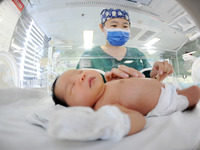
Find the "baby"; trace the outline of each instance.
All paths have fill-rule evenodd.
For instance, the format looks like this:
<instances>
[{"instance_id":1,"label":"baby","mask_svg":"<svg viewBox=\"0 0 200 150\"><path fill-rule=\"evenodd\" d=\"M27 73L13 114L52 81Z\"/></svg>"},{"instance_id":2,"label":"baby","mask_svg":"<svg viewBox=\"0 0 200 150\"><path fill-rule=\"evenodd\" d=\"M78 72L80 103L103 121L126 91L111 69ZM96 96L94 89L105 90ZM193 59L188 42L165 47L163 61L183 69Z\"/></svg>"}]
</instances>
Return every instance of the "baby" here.
<instances>
[{"instance_id":1,"label":"baby","mask_svg":"<svg viewBox=\"0 0 200 150\"><path fill-rule=\"evenodd\" d=\"M104 83L101 75L97 72L93 70L68 70L55 80L52 90L53 92L53 97L55 104L61 104L65 106L85 106L90 107L96 110L105 105L112 105L117 106L120 110L128 115L131 123L131 127L128 135L130 135L138 132L144 128L146 121L144 116L161 116L170 114L177 111L182 111L188 108L194 108L199 101L200 97L200 88L197 86L192 86L186 89L181 90L177 89L171 84L163 84L155 79L139 78L135 78L121 79L108 82Z\"/></svg>"}]
</instances>

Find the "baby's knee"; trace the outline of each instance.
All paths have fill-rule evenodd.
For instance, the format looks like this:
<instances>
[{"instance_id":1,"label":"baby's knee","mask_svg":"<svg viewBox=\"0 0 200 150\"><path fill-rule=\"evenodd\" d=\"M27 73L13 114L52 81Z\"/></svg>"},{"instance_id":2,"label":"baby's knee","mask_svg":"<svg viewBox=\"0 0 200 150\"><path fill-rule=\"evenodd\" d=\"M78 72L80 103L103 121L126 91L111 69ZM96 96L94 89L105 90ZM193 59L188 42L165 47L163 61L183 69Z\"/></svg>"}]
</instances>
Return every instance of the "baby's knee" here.
<instances>
[{"instance_id":1,"label":"baby's knee","mask_svg":"<svg viewBox=\"0 0 200 150\"><path fill-rule=\"evenodd\" d=\"M196 94L198 100L199 102L200 96L200 87L196 85L193 85L192 87L194 91Z\"/></svg>"}]
</instances>

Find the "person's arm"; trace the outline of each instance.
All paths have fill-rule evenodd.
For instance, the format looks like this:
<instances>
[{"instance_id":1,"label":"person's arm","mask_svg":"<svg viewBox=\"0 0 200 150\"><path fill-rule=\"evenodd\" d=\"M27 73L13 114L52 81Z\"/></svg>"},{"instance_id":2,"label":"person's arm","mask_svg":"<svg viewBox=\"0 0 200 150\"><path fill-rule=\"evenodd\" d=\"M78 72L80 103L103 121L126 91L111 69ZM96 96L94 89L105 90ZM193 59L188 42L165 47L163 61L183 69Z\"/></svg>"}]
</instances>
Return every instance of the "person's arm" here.
<instances>
[{"instance_id":1,"label":"person's arm","mask_svg":"<svg viewBox=\"0 0 200 150\"><path fill-rule=\"evenodd\" d=\"M136 133L142 130L144 127L146 123L146 119L145 119L144 115L143 115L137 111L128 109L118 104L113 105L116 106L123 112L129 116L130 121L131 125L130 126L130 130L128 134L126 135L131 135Z\"/></svg>"}]
</instances>

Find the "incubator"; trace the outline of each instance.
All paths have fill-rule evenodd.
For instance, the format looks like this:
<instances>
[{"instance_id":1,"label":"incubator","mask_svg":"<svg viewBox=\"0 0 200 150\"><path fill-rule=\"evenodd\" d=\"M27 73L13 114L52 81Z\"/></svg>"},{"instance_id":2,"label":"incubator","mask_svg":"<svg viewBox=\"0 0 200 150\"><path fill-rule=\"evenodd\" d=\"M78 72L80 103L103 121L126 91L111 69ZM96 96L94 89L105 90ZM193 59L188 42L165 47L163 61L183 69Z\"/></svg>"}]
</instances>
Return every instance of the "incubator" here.
<instances>
[{"instance_id":1,"label":"incubator","mask_svg":"<svg viewBox=\"0 0 200 150\"><path fill-rule=\"evenodd\" d=\"M200 113L199 104L194 110L190 111L178 112L171 115L158 118L148 118L146 127L141 133L122 139L115 144L105 141L95 141L85 142L65 140L56 140L48 136L44 130L27 122L27 115L33 124L47 129L49 119L54 113L61 110L61 107L55 107L51 97L51 92L52 84L57 77L67 70L76 68L83 54L86 61L82 64L83 69L90 68L92 60L97 59L95 55L91 57L86 53L91 52L91 48L98 47L106 43L105 34L99 29L100 19L100 12L106 8L119 8L128 11L131 23L130 25L129 40L124 46L137 49L144 54L150 65L143 70L143 59L136 56L127 57L124 63L128 65L133 64L140 66L139 71L148 71L152 69L153 64L157 61L168 61L174 68L174 72L162 82L172 82L179 88L185 88L192 85L200 85L200 21L199 16L200 1L196 0L169 0L165 1L161 0L58 0L0 0L0 112L0 144L2 149L13 149L17 150L28 149L48 150L61 149L67 149L71 150L76 149L86 150L91 149L126 150L139 149L143 150L150 149L200 149ZM74 114L87 115L88 111L87 108L83 108L83 113L77 108L68 109L62 107L70 119L74 120ZM117 67L121 56L115 56L116 60L112 60L113 67ZM104 75L105 70L109 70L108 66L99 64L102 69L99 72ZM101 57L105 62L111 59L108 54ZM70 126L79 129L79 124L77 123ZM83 131L91 131L90 127L86 129L82 126ZM103 119L109 116L102 113L101 118ZM101 121L102 126L105 126L108 121ZM112 118L112 113L109 113L110 107L107 112ZM117 110L118 116L122 113ZM90 110L90 114L93 115L94 112ZM98 135L103 133L98 130ZM114 117L117 122L120 119ZM57 123L53 119L53 125ZM78 118L75 122L82 120ZM116 125L117 129L122 127ZM54 130L51 130L52 134L54 134ZM65 124L68 120L64 119ZM61 113L63 117L67 116ZM88 126L87 121L83 119ZM81 135L75 135L79 138Z\"/></svg>"},{"instance_id":2,"label":"incubator","mask_svg":"<svg viewBox=\"0 0 200 150\"><path fill-rule=\"evenodd\" d=\"M8 53L4 52L1 51L0 54L0 69L1 67L0 72L0 88L10 87L14 87L13 86L17 87L19 86L19 82L17 69L16 62L12 55Z\"/></svg>"},{"instance_id":3,"label":"incubator","mask_svg":"<svg viewBox=\"0 0 200 150\"><path fill-rule=\"evenodd\" d=\"M175 1L166 2L152 1L132 1L124 0L123 3L112 1L83 1L61 1L56 3L52 1L48 4L42 2L21 0L15 3L6 1L1 2L1 8L6 7L10 15L3 11L1 18L5 20L1 24L5 27L9 22L8 18L18 18L13 21L13 25L6 30L13 31L8 38L7 48L3 50L14 57L17 68L14 76L16 81L11 81L12 79L6 75L9 71L5 69L5 65L1 66L1 79L2 87L5 83L9 85L9 82L17 82L13 85L23 88L30 88L41 87L46 88L49 93L51 85L56 76L67 70L76 68L82 54L86 51L90 51L90 48L103 44L105 39L98 26L100 22L99 12L105 7L119 7L127 10L131 18L130 38L125 46L137 48L144 53L151 65L157 61L162 61L166 60L172 64L174 68L174 73L170 76L166 78L166 82L170 81L181 87L185 87L192 84L199 84L194 76L192 72L192 65L195 59L186 59L189 57L198 58L200 55L200 49L199 30L195 22L188 12L180 5ZM17 10L13 8L23 3L24 9ZM156 43L152 44L147 43L157 39ZM3 28L1 28L1 33L5 34ZM85 45L84 41L91 38ZM193 72L199 68L197 67L193 68ZM129 58L135 61L138 58ZM66 7L61 7L62 2ZM62 9L55 9L60 6ZM92 34L92 38L87 36ZM118 66L115 63L113 67ZM58 15L61 13L65 15ZM90 59L96 59L91 57Z\"/></svg>"}]
</instances>

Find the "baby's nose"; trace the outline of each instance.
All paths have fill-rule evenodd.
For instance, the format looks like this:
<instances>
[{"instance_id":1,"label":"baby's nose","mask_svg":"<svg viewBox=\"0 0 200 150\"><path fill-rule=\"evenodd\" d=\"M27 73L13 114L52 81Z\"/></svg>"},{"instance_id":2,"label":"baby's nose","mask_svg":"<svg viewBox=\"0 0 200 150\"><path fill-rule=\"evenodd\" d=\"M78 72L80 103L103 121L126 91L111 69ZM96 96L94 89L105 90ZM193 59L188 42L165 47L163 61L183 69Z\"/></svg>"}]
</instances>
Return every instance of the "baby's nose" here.
<instances>
[{"instance_id":1,"label":"baby's nose","mask_svg":"<svg viewBox=\"0 0 200 150\"><path fill-rule=\"evenodd\" d=\"M86 75L82 73L80 76L80 82L83 82L86 76Z\"/></svg>"}]
</instances>

